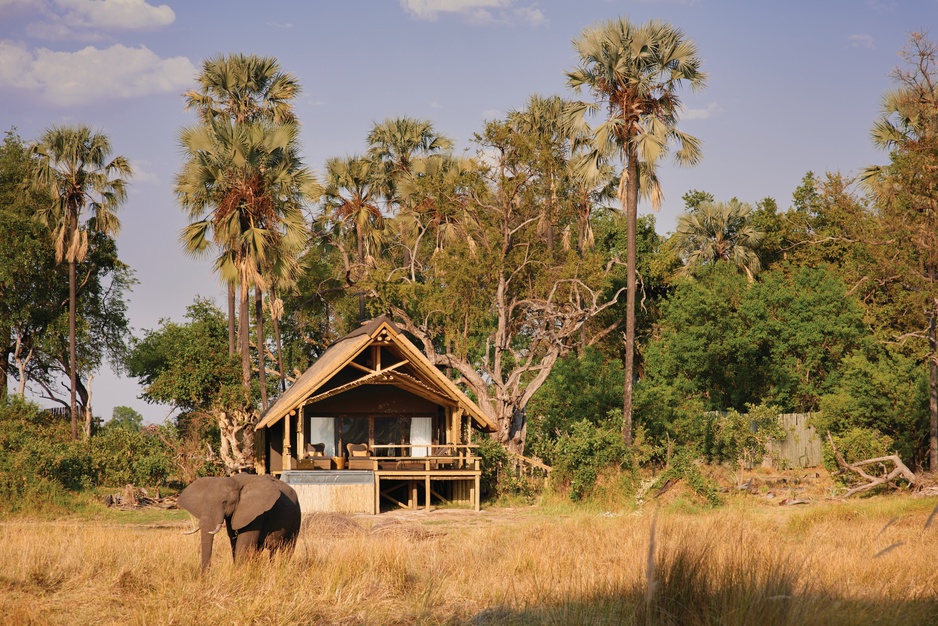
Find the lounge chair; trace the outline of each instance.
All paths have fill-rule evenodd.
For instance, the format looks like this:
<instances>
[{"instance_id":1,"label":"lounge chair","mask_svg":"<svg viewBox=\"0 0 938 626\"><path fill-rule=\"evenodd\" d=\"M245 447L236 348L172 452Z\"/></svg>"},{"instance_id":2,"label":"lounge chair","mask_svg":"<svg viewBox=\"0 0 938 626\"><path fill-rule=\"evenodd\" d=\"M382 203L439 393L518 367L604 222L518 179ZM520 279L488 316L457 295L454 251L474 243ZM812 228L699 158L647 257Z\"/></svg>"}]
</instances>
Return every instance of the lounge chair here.
<instances>
[{"instance_id":1,"label":"lounge chair","mask_svg":"<svg viewBox=\"0 0 938 626\"><path fill-rule=\"evenodd\" d=\"M368 444L360 443L362 444L348 443L347 448L349 455L347 466L349 470L375 470L375 461L372 457Z\"/></svg>"}]
</instances>

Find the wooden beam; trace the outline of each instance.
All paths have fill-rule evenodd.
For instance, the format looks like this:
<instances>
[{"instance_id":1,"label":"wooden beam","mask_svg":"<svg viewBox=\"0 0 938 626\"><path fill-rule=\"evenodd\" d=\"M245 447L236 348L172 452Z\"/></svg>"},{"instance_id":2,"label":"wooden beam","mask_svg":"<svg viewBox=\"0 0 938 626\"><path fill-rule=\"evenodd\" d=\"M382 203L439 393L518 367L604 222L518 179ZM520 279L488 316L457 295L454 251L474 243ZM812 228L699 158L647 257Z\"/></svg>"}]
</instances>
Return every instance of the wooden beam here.
<instances>
[{"instance_id":1,"label":"wooden beam","mask_svg":"<svg viewBox=\"0 0 938 626\"><path fill-rule=\"evenodd\" d=\"M408 362L402 361L382 371L373 371L358 379L312 397L306 398L305 403L310 404L338 395L356 387L373 382L385 376L390 377L392 371Z\"/></svg>"}]
</instances>

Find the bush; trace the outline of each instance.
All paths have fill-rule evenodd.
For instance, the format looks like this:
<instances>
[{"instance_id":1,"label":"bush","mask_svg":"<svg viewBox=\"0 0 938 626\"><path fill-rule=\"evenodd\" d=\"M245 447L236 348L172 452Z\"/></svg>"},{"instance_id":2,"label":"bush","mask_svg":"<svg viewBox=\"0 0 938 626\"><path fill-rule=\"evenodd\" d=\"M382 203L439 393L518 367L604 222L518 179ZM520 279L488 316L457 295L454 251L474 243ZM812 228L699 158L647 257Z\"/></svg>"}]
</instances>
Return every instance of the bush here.
<instances>
[{"instance_id":1,"label":"bush","mask_svg":"<svg viewBox=\"0 0 938 626\"><path fill-rule=\"evenodd\" d=\"M484 437L477 451L482 459L482 475L480 481L481 491L492 500L519 498L527 502L531 502L540 494L542 482L516 475L510 454L502 444L492 437Z\"/></svg>"},{"instance_id":2,"label":"bush","mask_svg":"<svg viewBox=\"0 0 938 626\"><path fill-rule=\"evenodd\" d=\"M73 509L79 502L74 493L102 486L112 486L130 483L141 486L158 486L166 483L174 468L173 454L158 436L159 428L150 426L140 431L121 428L105 429L89 440L71 440L70 423L60 418L52 416L35 405L17 398L0 400L0 511L9 513L22 511L43 512L59 509Z\"/></svg>"},{"instance_id":3,"label":"bush","mask_svg":"<svg viewBox=\"0 0 938 626\"><path fill-rule=\"evenodd\" d=\"M625 444L622 433L622 417L621 408L610 411L606 421L598 425L588 420L581 420L573 423L569 433L562 434L555 443L552 457L554 461L551 478L555 485L565 484L569 483L570 497L574 502L590 498L598 479L604 471L625 471L631 474L637 465L633 453ZM635 437L637 450L643 450L642 436ZM628 481L629 486L634 481Z\"/></svg>"},{"instance_id":4,"label":"bush","mask_svg":"<svg viewBox=\"0 0 938 626\"><path fill-rule=\"evenodd\" d=\"M890 455L894 453L894 442L892 438L872 428L854 427L832 436L835 445L846 462L851 463L877 457ZM840 470L829 442L825 438L822 450L822 455L825 468L833 474Z\"/></svg>"},{"instance_id":5,"label":"bush","mask_svg":"<svg viewBox=\"0 0 938 626\"><path fill-rule=\"evenodd\" d=\"M118 486L129 484L144 486L161 486L166 484L174 469L172 452L159 436L160 426L149 426L139 430L118 427L102 429L100 433L91 440L91 453L95 482L99 486Z\"/></svg>"},{"instance_id":6,"label":"bush","mask_svg":"<svg viewBox=\"0 0 938 626\"><path fill-rule=\"evenodd\" d=\"M668 482L682 480L693 492L702 497L712 506L718 506L722 504L717 485L703 474L698 466L692 448L682 448L673 455L668 466L657 478L652 487L653 491L662 489Z\"/></svg>"},{"instance_id":7,"label":"bush","mask_svg":"<svg viewBox=\"0 0 938 626\"><path fill-rule=\"evenodd\" d=\"M69 492L92 486L91 460L86 446L71 440L69 423L44 412L35 405L14 397L0 401L0 509L4 512L30 511L39 512L74 504Z\"/></svg>"}]
</instances>

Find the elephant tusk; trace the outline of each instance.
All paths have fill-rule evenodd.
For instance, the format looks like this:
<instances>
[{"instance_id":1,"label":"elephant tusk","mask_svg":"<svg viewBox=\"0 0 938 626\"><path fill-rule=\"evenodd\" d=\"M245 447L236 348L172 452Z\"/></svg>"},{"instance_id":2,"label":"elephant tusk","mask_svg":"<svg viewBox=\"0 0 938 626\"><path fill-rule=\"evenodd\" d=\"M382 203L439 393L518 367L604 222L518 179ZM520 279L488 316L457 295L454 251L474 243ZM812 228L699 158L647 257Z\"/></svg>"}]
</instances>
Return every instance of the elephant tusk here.
<instances>
[{"instance_id":1,"label":"elephant tusk","mask_svg":"<svg viewBox=\"0 0 938 626\"><path fill-rule=\"evenodd\" d=\"M190 535L195 533L199 531L201 527L197 526L196 528L190 531L183 532L182 535Z\"/></svg>"},{"instance_id":2,"label":"elephant tusk","mask_svg":"<svg viewBox=\"0 0 938 626\"><path fill-rule=\"evenodd\" d=\"M216 528L208 533L208 534L213 535L217 534L220 531L224 524L224 522L220 522L216 527Z\"/></svg>"}]
</instances>

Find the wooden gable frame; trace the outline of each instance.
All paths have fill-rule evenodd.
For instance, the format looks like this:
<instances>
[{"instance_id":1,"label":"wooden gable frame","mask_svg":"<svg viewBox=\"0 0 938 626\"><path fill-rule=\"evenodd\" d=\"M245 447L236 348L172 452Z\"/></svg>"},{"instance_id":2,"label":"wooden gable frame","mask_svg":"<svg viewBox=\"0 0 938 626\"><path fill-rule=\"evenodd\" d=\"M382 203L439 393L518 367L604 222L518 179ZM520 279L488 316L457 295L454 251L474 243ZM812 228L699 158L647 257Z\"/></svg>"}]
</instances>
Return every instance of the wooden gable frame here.
<instances>
[{"instance_id":1,"label":"wooden gable frame","mask_svg":"<svg viewBox=\"0 0 938 626\"><path fill-rule=\"evenodd\" d=\"M259 472L263 463L261 457L267 455L265 429L285 419L285 433L298 425L295 420L301 419L304 407L342 394L365 385L391 385L446 408L449 415L467 417L481 430L493 433L496 429L495 423L417 349L388 317L383 316L374 319L337 341L265 412L255 428ZM363 365L359 357L370 350L370 361ZM392 355L391 363L382 363L382 348L386 348L383 356ZM333 386L329 384L342 371L342 382ZM349 372L359 375L348 381Z\"/></svg>"}]
</instances>

